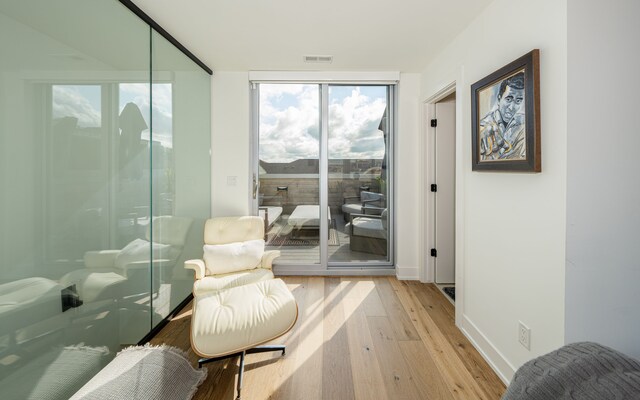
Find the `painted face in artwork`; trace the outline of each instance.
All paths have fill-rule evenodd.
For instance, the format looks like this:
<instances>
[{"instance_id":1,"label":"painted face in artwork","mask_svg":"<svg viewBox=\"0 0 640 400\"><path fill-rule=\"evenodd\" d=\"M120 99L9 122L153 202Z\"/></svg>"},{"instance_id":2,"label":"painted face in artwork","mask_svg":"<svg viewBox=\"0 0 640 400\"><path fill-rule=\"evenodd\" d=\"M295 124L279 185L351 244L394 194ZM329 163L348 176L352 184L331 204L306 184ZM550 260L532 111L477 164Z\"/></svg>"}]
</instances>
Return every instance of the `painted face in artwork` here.
<instances>
[{"instance_id":1,"label":"painted face in artwork","mask_svg":"<svg viewBox=\"0 0 640 400\"><path fill-rule=\"evenodd\" d=\"M519 111L524 100L524 89L515 89L507 85L505 91L501 94L503 95L498 97L498 104L500 113L505 124L508 124L512 119Z\"/></svg>"}]
</instances>

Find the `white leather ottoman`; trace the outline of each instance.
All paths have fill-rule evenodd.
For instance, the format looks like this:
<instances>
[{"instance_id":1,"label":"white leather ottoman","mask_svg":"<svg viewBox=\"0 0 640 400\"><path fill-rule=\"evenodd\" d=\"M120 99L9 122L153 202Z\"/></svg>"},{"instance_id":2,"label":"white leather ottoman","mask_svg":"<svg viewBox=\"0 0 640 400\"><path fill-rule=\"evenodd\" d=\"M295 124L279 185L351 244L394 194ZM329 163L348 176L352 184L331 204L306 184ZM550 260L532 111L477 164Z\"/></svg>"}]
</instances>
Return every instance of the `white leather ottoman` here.
<instances>
[{"instance_id":1,"label":"white leather ottoman","mask_svg":"<svg viewBox=\"0 0 640 400\"><path fill-rule=\"evenodd\" d=\"M191 344L195 353L203 357L199 362L200 367L206 363L236 356L240 356L240 366L237 392L240 399L245 354L278 351L285 352L285 346L257 346L275 339L289 331L296 322L298 314L297 304L292 294L281 279L272 279L216 292L195 296L191 326Z\"/></svg>"}]
</instances>

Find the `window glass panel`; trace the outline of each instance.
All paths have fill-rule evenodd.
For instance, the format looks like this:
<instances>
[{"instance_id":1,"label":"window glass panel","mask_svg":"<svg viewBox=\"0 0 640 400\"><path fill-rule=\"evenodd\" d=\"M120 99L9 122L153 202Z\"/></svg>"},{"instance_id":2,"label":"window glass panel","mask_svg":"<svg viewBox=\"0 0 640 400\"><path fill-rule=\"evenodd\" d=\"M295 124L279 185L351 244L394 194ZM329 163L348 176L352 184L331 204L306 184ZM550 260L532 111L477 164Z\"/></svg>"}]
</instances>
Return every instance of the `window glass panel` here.
<instances>
[{"instance_id":1,"label":"window glass panel","mask_svg":"<svg viewBox=\"0 0 640 400\"><path fill-rule=\"evenodd\" d=\"M259 89L259 130L258 134L259 146L259 213L267 219L267 232L266 236L268 248L282 250L278 263L319 264L320 223L319 208L320 97L320 85L302 84L260 84Z\"/></svg>"},{"instance_id":2,"label":"window glass panel","mask_svg":"<svg viewBox=\"0 0 640 400\"><path fill-rule=\"evenodd\" d=\"M388 168L389 146L388 112L389 106L388 86L331 86L329 88L328 142L329 172L328 177L329 205L335 218L335 228L341 246L329 247L329 261L338 263L356 261L387 261L389 256Z\"/></svg>"}]
</instances>

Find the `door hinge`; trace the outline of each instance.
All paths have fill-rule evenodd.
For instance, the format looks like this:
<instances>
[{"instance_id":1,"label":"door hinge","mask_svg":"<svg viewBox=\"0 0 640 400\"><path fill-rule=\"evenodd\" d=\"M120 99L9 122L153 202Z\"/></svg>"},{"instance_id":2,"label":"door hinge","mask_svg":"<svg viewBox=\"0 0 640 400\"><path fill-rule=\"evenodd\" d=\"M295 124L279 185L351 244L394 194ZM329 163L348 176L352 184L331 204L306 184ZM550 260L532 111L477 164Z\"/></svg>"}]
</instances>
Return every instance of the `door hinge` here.
<instances>
[{"instance_id":1,"label":"door hinge","mask_svg":"<svg viewBox=\"0 0 640 400\"><path fill-rule=\"evenodd\" d=\"M431 127L437 127L437 119L431 119L430 122Z\"/></svg>"},{"instance_id":2,"label":"door hinge","mask_svg":"<svg viewBox=\"0 0 640 400\"><path fill-rule=\"evenodd\" d=\"M430 191L433 192L437 192L437 184L431 184L430 187Z\"/></svg>"},{"instance_id":3,"label":"door hinge","mask_svg":"<svg viewBox=\"0 0 640 400\"><path fill-rule=\"evenodd\" d=\"M433 257L437 257L437 250L434 248L433 247L430 251L431 256Z\"/></svg>"}]
</instances>

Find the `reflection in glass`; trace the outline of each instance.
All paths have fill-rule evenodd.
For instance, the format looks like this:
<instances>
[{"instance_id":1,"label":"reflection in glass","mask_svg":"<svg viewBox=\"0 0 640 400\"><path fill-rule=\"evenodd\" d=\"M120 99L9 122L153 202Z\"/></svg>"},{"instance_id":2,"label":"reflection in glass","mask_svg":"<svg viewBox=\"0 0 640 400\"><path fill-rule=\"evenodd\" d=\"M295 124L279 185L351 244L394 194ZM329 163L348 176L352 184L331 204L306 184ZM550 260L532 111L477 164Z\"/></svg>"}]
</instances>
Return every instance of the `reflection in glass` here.
<instances>
[{"instance_id":1,"label":"reflection in glass","mask_svg":"<svg viewBox=\"0 0 640 400\"><path fill-rule=\"evenodd\" d=\"M194 276L183 273L182 262L202 246L202 223L209 215L210 81L208 75L118 2L83 2L72 0L23 2L11 0L0 3L0 41L3 51L0 64L0 234L0 399L44 398L53 400L69 398L122 348L138 342L189 295ZM157 68L151 72L150 40L156 54Z\"/></svg>"}]
</instances>

